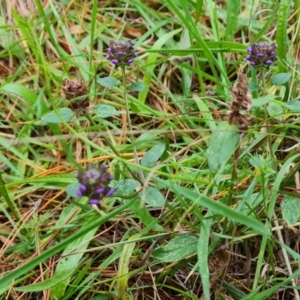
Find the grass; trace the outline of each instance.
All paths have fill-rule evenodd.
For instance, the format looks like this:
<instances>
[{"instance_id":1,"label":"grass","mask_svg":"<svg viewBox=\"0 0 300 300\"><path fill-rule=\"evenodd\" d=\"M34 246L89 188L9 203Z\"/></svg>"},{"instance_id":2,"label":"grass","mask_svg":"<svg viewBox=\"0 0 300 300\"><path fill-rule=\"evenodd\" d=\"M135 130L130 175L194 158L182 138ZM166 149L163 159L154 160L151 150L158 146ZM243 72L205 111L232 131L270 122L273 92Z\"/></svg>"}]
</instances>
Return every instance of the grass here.
<instances>
[{"instance_id":1,"label":"grass","mask_svg":"<svg viewBox=\"0 0 300 300\"><path fill-rule=\"evenodd\" d=\"M10 7L9 1L0 4L0 156L1 262L0 299L213 299L299 299L299 251L298 234L300 221L299 134L298 65L299 1L231 1L227 2L173 0L141 1L51 1L47 2L27 0L25 6L20 1L16 7ZM106 163L114 177L115 195L101 199L101 206L89 205L89 198L76 196L79 185L75 175L90 166ZM249 45L262 40L277 43L276 53L279 59L268 68L253 68L245 59ZM115 67L106 57L109 43L120 39L134 41L138 58L124 69ZM245 74L253 105L250 112L234 112L234 86L240 73ZM63 80L77 78L87 91L67 100ZM237 122L236 116L244 121L246 125Z\"/></svg>"}]
</instances>

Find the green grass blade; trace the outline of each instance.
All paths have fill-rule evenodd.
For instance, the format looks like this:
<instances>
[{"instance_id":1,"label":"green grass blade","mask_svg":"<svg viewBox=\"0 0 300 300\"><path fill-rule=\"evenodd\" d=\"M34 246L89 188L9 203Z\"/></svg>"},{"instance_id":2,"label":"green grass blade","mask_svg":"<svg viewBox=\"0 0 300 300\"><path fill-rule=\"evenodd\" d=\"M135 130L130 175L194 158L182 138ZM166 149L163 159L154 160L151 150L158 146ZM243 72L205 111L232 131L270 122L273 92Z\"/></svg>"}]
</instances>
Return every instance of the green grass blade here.
<instances>
[{"instance_id":1,"label":"green grass blade","mask_svg":"<svg viewBox=\"0 0 300 300\"><path fill-rule=\"evenodd\" d=\"M287 34L288 22L289 13L291 6L292 0L282 0L279 5L277 21L276 40L278 46L277 53L278 56L280 60L279 63L279 71L281 72L285 72L288 70L286 66L288 49L288 32Z\"/></svg>"},{"instance_id":2,"label":"green grass blade","mask_svg":"<svg viewBox=\"0 0 300 300\"><path fill-rule=\"evenodd\" d=\"M210 300L210 279L208 261L208 257L209 253L208 249L210 234L212 219L210 215L210 213L207 213L204 219L203 218L198 245L198 260L199 270L203 287L203 291L204 297L206 300Z\"/></svg>"},{"instance_id":3,"label":"green grass blade","mask_svg":"<svg viewBox=\"0 0 300 300\"><path fill-rule=\"evenodd\" d=\"M238 23L238 19L241 9L241 1L239 0L230 0L232 1L227 1L227 17L226 21L225 38L226 41L233 41L235 33L236 33Z\"/></svg>"},{"instance_id":4,"label":"green grass blade","mask_svg":"<svg viewBox=\"0 0 300 300\"><path fill-rule=\"evenodd\" d=\"M2 278L0 280L0 294L9 289L12 282L18 278L22 276L31 270L35 267L60 251L64 249L70 244L90 231L99 226L113 217L121 213L132 204L132 201L125 202L126 203L104 216L99 218L94 222L88 225L84 228L82 228L71 236L53 247L45 251L39 255L23 265L18 267Z\"/></svg>"},{"instance_id":5,"label":"green grass blade","mask_svg":"<svg viewBox=\"0 0 300 300\"><path fill-rule=\"evenodd\" d=\"M0 193L3 197L12 213L18 222L19 219L20 221L20 215L18 210L14 202L10 197L6 189L2 175L2 173L0 170Z\"/></svg>"},{"instance_id":6,"label":"green grass blade","mask_svg":"<svg viewBox=\"0 0 300 300\"><path fill-rule=\"evenodd\" d=\"M270 201L268 208L267 213L268 220L271 220L275 207L278 194L280 189L280 185L282 181L288 167L291 163L299 157L300 157L300 154L296 154L288 159L281 168L279 172L276 177L272 191ZM260 279L261 269L263 264L264 256L266 250L266 246L268 241L268 237L267 236L263 236L263 237L260 248L260 252L259 252L257 265L254 279L253 284L253 289L255 289L258 287L258 283Z\"/></svg>"},{"instance_id":7,"label":"green grass blade","mask_svg":"<svg viewBox=\"0 0 300 300\"><path fill-rule=\"evenodd\" d=\"M146 62L145 73L143 80L143 81L145 85L145 89L139 93L138 100L140 103L144 104L146 100L149 90L151 82L153 75L153 73L158 56L158 53L150 53L148 57ZM181 32L181 29L176 29L166 34L157 40L153 46L152 45L152 50L158 50L172 37L178 33Z\"/></svg>"}]
</instances>

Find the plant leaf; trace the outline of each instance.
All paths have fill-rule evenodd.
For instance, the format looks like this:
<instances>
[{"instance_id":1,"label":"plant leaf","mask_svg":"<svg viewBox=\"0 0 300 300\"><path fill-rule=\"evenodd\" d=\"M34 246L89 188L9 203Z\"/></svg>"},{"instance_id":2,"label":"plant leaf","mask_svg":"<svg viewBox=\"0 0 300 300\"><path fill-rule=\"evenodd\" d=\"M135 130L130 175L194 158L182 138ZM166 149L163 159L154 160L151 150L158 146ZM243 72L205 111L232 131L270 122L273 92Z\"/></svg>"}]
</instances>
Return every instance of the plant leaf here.
<instances>
[{"instance_id":1,"label":"plant leaf","mask_svg":"<svg viewBox=\"0 0 300 300\"><path fill-rule=\"evenodd\" d=\"M102 118L106 118L114 116L118 116L119 114L119 113L114 107L109 105L100 104L95 106L96 111L96 115Z\"/></svg>"},{"instance_id":2,"label":"plant leaf","mask_svg":"<svg viewBox=\"0 0 300 300\"><path fill-rule=\"evenodd\" d=\"M142 82L136 82L132 84L133 85L128 86L128 90L132 91L136 91L140 92L145 90L146 87L144 83Z\"/></svg>"},{"instance_id":3,"label":"plant leaf","mask_svg":"<svg viewBox=\"0 0 300 300\"><path fill-rule=\"evenodd\" d=\"M18 84L11 83L7 83L0 87L0 91L5 92L11 93L16 95L22 98L27 101L30 106L33 106L35 103L37 99L37 94L33 92L33 91L22 85Z\"/></svg>"},{"instance_id":4,"label":"plant leaf","mask_svg":"<svg viewBox=\"0 0 300 300\"><path fill-rule=\"evenodd\" d=\"M95 81L98 81L96 82L103 86L107 88L111 88L115 86L118 82L118 80L116 78L112 77L105 77L103 78L99 78Z\"/></svg>"},{"instance_id":5,"label":"plant leaf","mask_svg":"<svg viewBox=\"0 0 300 300\"><path fill-rule=\"evenodd\" d=\"M300 101L298 100L292 100L290 101L285 104L286 108L287 108L292 111L299 112L300 110Z\"/></svg>"},{"instance_id":6,"label":"plant leaf","mask_svg":"<svg viewBox=\"0 0 300 300\"><path fill-rule=\"evenodd\" d=\"M26 286L14 288L18 291L25 292L36 292L45 290L50 288L63 281L67 278L69 278L74 270L72 269L66 269L64 270L58 274L56 274L52 277L41 282L39 282L35 284L28 285Z\"/></svg>"},{"instance_id":7,"label":"plant leaf","mask_svg":"<svg viewBox=\"0 0 300 300\"><path fill-rule=\"evenodd\" d=\"M59 111L59 115L58 115L53 111L43 116L42 116L41 120L48 123L54 123L59 124L57 123L62 123L63 121L68 122L73 118L74 114L74 113L71 109L67 108L60 108Z\"/></svg>"},{"instance_id":8,"label":"plant leaf","mask_svg":"<svg viewBox=\"0 0 300 300\"><path fill-rule=\"evenodd\" d=\"M165 144L158 144L154 146L148 151L147 151L141 160L141 165L147 167L151 167L155 165L165 150Z\"/></svg>"},{"instance_id":9,"label":"plant leaf","mask_svg":"<svg viewBox=\"0 0 300 300\"><path fill-rule=\"evenodd\" d=\"M300 216L300 202L298 198L291 196L285 196L282 202L282 214L283 218L288 224L292 225L296 223L299 220Z\"/></svg>"},{"instance_id":10,"label":"plant leaf","mask_svg":"<svg viewBox=\"0 0 300 300\"><path fill-rule=\"evenodd\" d=\"M152 256L162 262L172 262L184 259L190 255L194 253L196 253L197 249L198 238L188 233L184 233L186 234L181 234L177 236L168 243L167 245L156 248L152 253Z\"/></svg>"},{"instance_id":11,"label":"plant leaf","mask_svg":"<svg viewBox=\"0 0 300 300\"><path fill-rule=\"evenodd\" d=\"M239 134L236 125L231 125L227 122L221 122L213 132L210 141L208 151L208 163L210 171L214 174L218 172L223 164L225 164L230 157L233 153L239 141Z\"/></svg>"},{"instance_id":12,"label":"plant leaf","mask_svg":"<svg viewBox=\"0 0 300 300\"><path fill-rule=\"evenodd\" d=\"M143 201L144 201L152 207L163 207L165 203L165 200L163 196L158 189L157 189L153 187L148 187L145 193L141 192L140 194Z\"/></svg>"},{"instance_id":13,"label":"plant leaf","mask_svg":"<svg viewBox=\"0 0 300 300\"><path fill-rule=\"evenodd\" d=\"M265 96L257 98L252 99L252 107L260 107L266 104L272 100L275 99L275 95L269 95Z\"/></svg>"},{"instance_id":14,"label":"plant leaf","mask_svg":"<svg viewBox=\"0 0 300 300\"><path fill-rule=\"evenodd\" d=\"M130 193L135 192L135 190L140 184L139 182L133 179L125 179L123 180L119 180L114 186L114 187L117 191L116 193L125 195Z\"/></svg>"},{"instance_id":15,"label":"plant leaf","mask_svg":"<svg viewBox=\"0 0 300 300\"><path fill-rule=\"evenodd\" d=\"M272 84L279 86L277 85L283 85L289 81L292 75L291 73L279 73L272 77Z\"/></svg>"}]
</instances>

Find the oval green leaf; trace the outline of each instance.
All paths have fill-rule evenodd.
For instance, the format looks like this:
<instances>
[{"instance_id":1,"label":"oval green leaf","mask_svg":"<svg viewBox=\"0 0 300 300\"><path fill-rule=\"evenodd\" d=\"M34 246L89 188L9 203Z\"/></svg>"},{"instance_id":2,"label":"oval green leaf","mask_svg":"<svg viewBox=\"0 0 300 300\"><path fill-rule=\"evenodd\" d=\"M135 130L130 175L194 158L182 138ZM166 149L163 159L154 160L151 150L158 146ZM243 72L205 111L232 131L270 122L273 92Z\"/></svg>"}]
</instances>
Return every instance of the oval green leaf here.
<instances>
[{"instance_id":1,"label":"oval green leaf","mask_svg":"<svg viewBox=\"0 0 300 300\"><path fill-rule=\"evenodd\" d=\"M275 95L268 95L266 96L253 99L252 100L252 107L260 107L270 102L270 101L275 99Z\"/></svg>"},{"instance_id":2,"label":"oval green leaf","mask_svg":"<svg viewBox=\"0 0 300 300\"><path fill-rule=\"evenodd\" d=\"M144 83L142 82L135 82L135 83L129 86L128 85L128 90L132 91L136 91L139 92L144 91L146 87Z\"/></svg>"},{"instance_id":3,"label":"oval green leaf","mask_svg":"<svg viewBox=\"0 0 300 300\"><path fill-rule=\"evenodd\" d=\"M102 118L106 118L114 116L118 116L119 114L119 113L114 107L109 105L100 104L95 106L96 111L96 115Z\"/></svg>"},{"instance_id":4,"label":"oval green leaf","mask_svg":"<svg viewBox=\"0 0 300 300\"><path fill-rule=\"evenodd\" d=\"M148 187L145 193L141 192L140 195L142 200L152 207L163 207L165 204L165 199L164 197L159 190L153 187Z\"/></svg>"},{"instance_id":5,"label":"oval green leaf","mask_svg":"<svg viewBox=\"0 0 300 300\"><path fill-rule=\"evenodd\" d=\"M42 121L49 123L54 123L58 124L59 123L68 122L73 118L74 114L74 113L71 109L67 108L60 108L59 111L59 115L58 115L53 111L49 113L48 113L41 118Z\"/></svg>"},{"instance_id":6,"label":"oval green leaf","mask_svg":"<svg viewBox=\"0 0 300 300\"><path fill-rule=\"evenodd\" d=\"M296 223L300 218L300 203L299 198L298 198L291 196L285 196L282 202L282 214L283 218L288 224L292 225Z\"/></svg>"},{"instance_id":7,"label":"oval green leaf","mask_svg":"<svg viewBox=\"0 0 300 300\"><path fill-rule=\"evenodd\" d=\"M227 122L221 122L216 129L213 131L209 145L208 152L208 163L210 171L214 174L218 172L223 164L225 164L230 157L233 153L239 141L239 134L236 125L231 125Z\"/></svg>"},{"instance_id":8,"label":"oval green leaf","mask_svg":"<svg viewBox=\"0 0 300 300\"><path fill-rule=\"evenodd\" d=\"M181 234L177 236L166 245L157 248L152 252L152 256L162 262L173 262L178 261L184 259L190 255L194 253L196 253L197 249L198 238L192 235L192 234L187 233L185 234Z\"/></svg>"},{"instance_id":9,"label":"oval green leaf","mask_svg":"<svg viewBox=\"0 0 300 300\"><path fill-rule=\"evenodd\" d=\"M165 150L165 145L163 144L157 144L148 151L145 154L141 160L141 165L147 167L151 167L155 165L158 161Z\"/></svg>"},{"instance_id":10,"label":"oval green leaf","mask_svg":"<svg viewBox=\"0 0 300 300\"><path fill-rule=\"evenodd\" d=\"M114 186L114 187L116 190L116 194L120 194L124 195L131 194L129 193L135 192L136 188L141 184L139 182L133 179L125 179L123 180L119 180Z\"/></svg>"},{"instance_id":11,"label":"oval green leaf","mask_svg":"<svg viewBox=\"0 0 300 300\"><path fill-rule=\"evenodd\" d=\"M300 112L300 101L298 100L292 100L288 102L287 102L285 106L290 110L296 112Z\"/></svg>"},{"instance_id":12,"label":"oval green leaf","mask_svg":"<svg viewBox=\"0 0 300 300\"><path fill-rule=\"evenodd\" d=\"M277 86L282 85L288 82L290 79L292 75L291 73L278 73L280 74L276 74L272 79L272 84L277 85Z\"/></svg>"},{"instance_id":13,"label":"oval green leaf","mask_svg":"<svg viewBox=\"0 0 300 300\"><path fill-rule=\"evenodd\" d=\"M112 77L106 77L102 78L98 78L97 80L97 84L98 83L104 87L109 88L111 88L115 86L116 84L117 86L118 80L116 78Z\"/></svg>"},{"instance_id":14,"label":"oval green leaf","mask_svg":"<svg viewBox=\"0 0 300 300\"><path fill-rule=\"evenodd\" d=\"M78 183L73 183L66 186L65 190L68 196L76 198L78 198L77 191L79 188L80 184L77 182Z\"/></svg>"}]
</instances>

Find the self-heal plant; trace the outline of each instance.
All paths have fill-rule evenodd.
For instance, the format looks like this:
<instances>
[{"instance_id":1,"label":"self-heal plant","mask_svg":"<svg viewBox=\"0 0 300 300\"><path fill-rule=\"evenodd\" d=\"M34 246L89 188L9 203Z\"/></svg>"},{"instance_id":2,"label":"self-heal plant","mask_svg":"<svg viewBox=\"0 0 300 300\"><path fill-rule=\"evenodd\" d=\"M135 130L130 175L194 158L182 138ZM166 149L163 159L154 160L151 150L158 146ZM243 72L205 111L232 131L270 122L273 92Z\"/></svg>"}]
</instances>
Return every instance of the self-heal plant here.
<instances>
[{"instance_id":1,"label":"self-heal plant","mask_svg":"<svg viewBox=\"0 0 300 300\"><path fill-rule=\"evenodd\" d=\"M76 194L80 197L85 196L89 198L89 205L99 205L101 200L105 197L110 197L115 193L115 189L109 186L110 183L113 179L113 175L107 172L107 166L103 164L98 165L100 166L90 166L85 170L79 171L76 177L80 184Z\"/></svg>"},{"instance_id":2,"label":"self-heal plant","mask_svg":"<svg viewBox=\"0 0 300 300\"><path fill-rule=\"evenodd\" d=\"M124 92L125 107L128 124L129 129L130 133L131 144L133 145L134 159L136 164L139 164L139 160L136 149L134 145L134 141L132 131L132 126L131 122L129 105L128 100L126 80L126 73L125 71L126 67L133 63L135 58L139 55L135 51L134 46L134 42L130 41L119 40L117 41L113 41L109 43L109 47L107 49L108 54L107 54L106 58L112 62L116 67L121 67L122 77L122 81ZM139 173L140 177L144 182L145 179L143 174L141 170Z\"/></svg>"},{"instance_id":3,"label":"self-heal plant","mask_svg":"<svg viewBox=\"0 0 300 300\"><path fill-rule=\"evenodd\" d=\"M276 43L271 44L266 41L260 41L250 45L247 50L248 54L246 57L246 59L252 67L254 67L257 71L260 70L262 92L263 96L267 94L265 82L266 84L266 69L276 61L279 59L276 54L276 50L278 47ZM268 138L269 151L272 157L272 151L271 138L269 126L267 126ZM267 125L268 125L268 113L267 104L264 107L265 112L265 116Z\"/></svg>"},{"instance_id":4,"label":"self-heal plant","mask_svg":"<svg viewBox=\"0 0 300 300\"><path fill-rule=\"evenodd\" d=\"M250 65L254 67L263 67L261 66L267 67L271 65L274 61L278 60L278 58L276 54L277 44L273 43L271 44L266 41L260 41L262 42L258 42L254 43L247 48L248 55L246 56L246 60L249 61Z\"/></svg>"}]
</instances>

